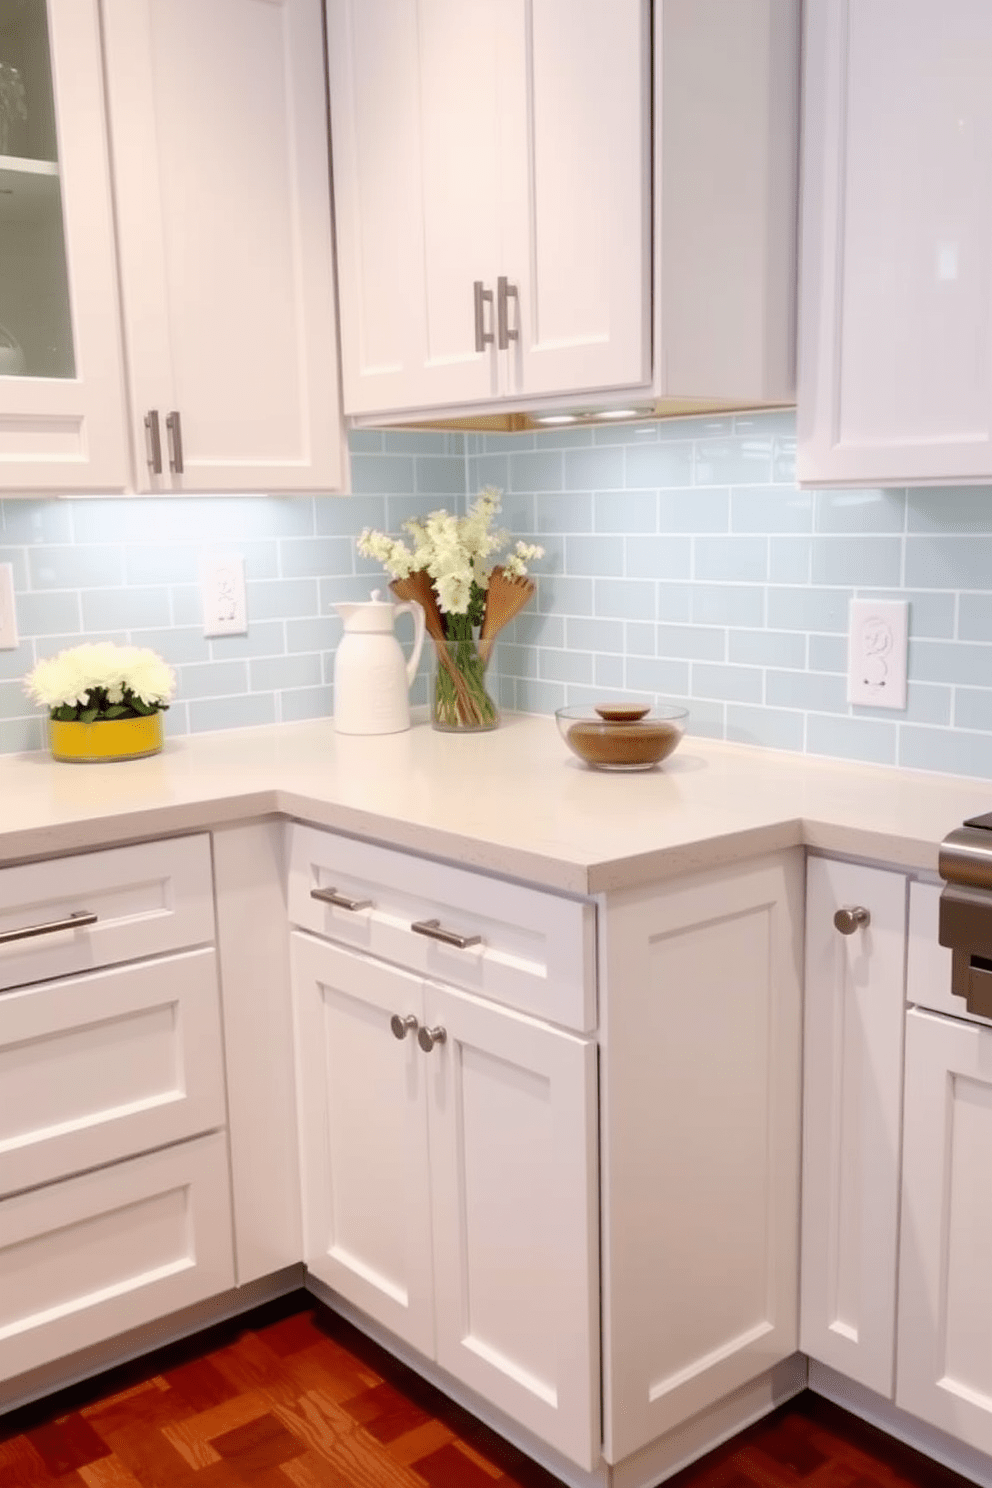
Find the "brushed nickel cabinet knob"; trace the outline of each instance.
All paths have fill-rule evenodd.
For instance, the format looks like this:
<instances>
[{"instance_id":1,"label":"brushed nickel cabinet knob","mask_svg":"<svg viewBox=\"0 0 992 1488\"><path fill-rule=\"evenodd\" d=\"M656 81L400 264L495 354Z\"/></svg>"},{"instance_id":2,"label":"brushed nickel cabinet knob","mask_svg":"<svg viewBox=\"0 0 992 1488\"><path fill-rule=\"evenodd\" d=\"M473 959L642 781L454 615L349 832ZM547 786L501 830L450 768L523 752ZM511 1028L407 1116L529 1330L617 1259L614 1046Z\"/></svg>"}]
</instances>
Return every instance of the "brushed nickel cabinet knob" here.
<instances>
[{"instance_id":1,"label":"brushed nickel cabinet knob","mask_svg":"<svg viewBox=\"0 0 992 1488\"><path fill-rule=\"evenodd\" d=\"M845 906L836 911L833 922L836 929L844 935L851 935L858 929L866 928L870 923L870 912L867 908L860 906Z\"/></svg>"},{"instance_id":2,"label":"brushed nickel cabinet knob","mask_svg":"<svg viewBox=\"0 0 992 1488\"><path fill-rule=\"evenodd\" d=\"M435 1044L445 1044L447 1036L446 1031L441 1025L433 1028L421 1027L417 1035L419 1047L425 1052L431 1052Z\"/></svg>"}]
</instances>

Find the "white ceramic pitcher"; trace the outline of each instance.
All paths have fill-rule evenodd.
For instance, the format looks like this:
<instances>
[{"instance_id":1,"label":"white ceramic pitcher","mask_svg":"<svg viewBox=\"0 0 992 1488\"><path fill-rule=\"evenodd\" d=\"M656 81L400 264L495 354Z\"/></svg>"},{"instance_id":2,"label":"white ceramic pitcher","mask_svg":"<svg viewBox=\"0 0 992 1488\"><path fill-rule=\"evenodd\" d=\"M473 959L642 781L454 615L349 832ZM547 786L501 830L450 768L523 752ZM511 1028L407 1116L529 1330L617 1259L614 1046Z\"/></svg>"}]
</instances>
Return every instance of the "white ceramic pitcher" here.
<instances>
[{"instance_id":1,"label":"white ceramic pitcher","mask_svg":"<svg viewBox=\"0 0 992 1488\"><path fill-rule=\"evenodd\" d=\"M369 602L338 603L333 606L344 621L344 633L336 651L334 670L334 720L339 734L364 735L397 733L410 728L409 691L421 654L425 631L424 608L416 602L395 603L375 589ZM406 659L394 632L395 619L403 613L411 614L414 624L413 648Z\"/></svg>"}]
</instances>

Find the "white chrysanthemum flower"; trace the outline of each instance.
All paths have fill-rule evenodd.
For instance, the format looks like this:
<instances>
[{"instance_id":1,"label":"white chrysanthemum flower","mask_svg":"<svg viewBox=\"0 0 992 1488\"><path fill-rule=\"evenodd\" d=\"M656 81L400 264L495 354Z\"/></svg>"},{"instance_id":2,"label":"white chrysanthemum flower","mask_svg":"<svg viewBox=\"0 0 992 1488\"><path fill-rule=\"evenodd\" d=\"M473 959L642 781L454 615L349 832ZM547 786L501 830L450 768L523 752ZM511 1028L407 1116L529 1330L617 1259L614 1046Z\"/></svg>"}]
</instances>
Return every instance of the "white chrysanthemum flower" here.
<instances>
[{"instance_id":1,"label":"white chrysanthemum flower","mask_svg":"<svg viewBox=\"0 0 992 1488\"><path fill-rule=\"evenodd\" d=\"M443 508L402 522L410 546L367 527L358 538L358 551L381 562L393 578L406 578L412 573L426 572L430 578L442 614L472 615L474 624L480 623L484 598L499 553L510 544L509 533L492 525L501 508L501 492L492 486L482 490L463 516L454 516ZM525 576L527 562L544 554L538 545L518 542L512 555L504 561L504 569L510 576Z\"/></svg>"},{"instance_id":2,"label":"white chrysanthemum flower","mask_svg":"<svg viewBox=\"0 0 992 1488\"><path fill-rule=\"evenodd\" d=\"M40 661L25 680L25 691L36 701L52 711L61 708L83 709L94 705L93 693L104 692L108 706L120 706L129 692L147 707L166 706L175 691L175 673L151 649L105 643L86 643Z\"/></svg>"},{"instance_id":3,"label":"white chrysanthemum flower","mask_svg":"<svg viewBox=\"0 0 992 1488\"><path fill-rule=\"evenodd\" d=\"M527 563L544 556L544 549L539 545L525 543L519 540L515 545L514 552L505 558L503 564L504 572L511 577L525 577L528 571Z\"/></svg>"},{"instance_id":4,"label":"white chrysanthemum flower","mask_svg":"<svg viewBox=\"0 0 992 1488\"><path fill-rule=\"evenodd\" d=\"M172 669L155 653L149 649L139 649L130 663L122 680L122 685L147 706L168 702L173 695L175 688L175 675Z\"/></svg>"},{"instance_id":5,"label":"white chrysanthemum flower","mask_svg":"<svg viewBox=\"0 0 992 1488\"><path fill-rule=\"evenodd\" d=\"M435 584L440 609L445 613L462 614L467 612L471 596L471 582L463 572L454 572L438 578Z\"/></svg>"},{"instance_id":6,"label":"white chrysanthemum flower","mask_svg":"<svg viewBox=\"0 0 992 1488\"><path fill-rule=\"evenodd\" d=\"M364 556L380 561L393 578L400 579L406 578L418 565L414 561L414 556L402 541L391 538L385 534L366 528L360 535L357 541L358 550Z\"/></svg>"}]
</instances>

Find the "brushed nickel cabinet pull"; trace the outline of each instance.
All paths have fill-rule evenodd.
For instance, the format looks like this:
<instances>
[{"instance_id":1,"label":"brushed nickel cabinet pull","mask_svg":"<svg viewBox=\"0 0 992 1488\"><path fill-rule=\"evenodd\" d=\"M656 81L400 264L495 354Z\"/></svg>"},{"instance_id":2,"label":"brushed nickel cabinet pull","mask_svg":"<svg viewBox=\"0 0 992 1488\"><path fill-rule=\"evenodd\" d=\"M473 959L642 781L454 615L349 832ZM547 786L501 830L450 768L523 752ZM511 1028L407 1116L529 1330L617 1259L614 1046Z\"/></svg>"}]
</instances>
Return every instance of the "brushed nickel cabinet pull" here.
<instances>
[{"instance_id":1,"label":"brushed nickel cabinet pull","mask_svg":"<svg viewBox=\"0 0 992 1488\"><path fill-rule=\"evenodd\" d=\"M77 911L64 918L0 933L0 945L68 930L72 930L98 923L97 913L86 911Z\"/></svg>"},{"instance_id":2,"label":"brushed nickel cabinet pull","mask_svg":"<svg viewBox=\"0 0 992 1488\"><path fill-rule=\"evenodd\" d=\"M418 922L412 922L410 928L414 932L460 949L465 949L482 943L482 938L481 934L469 935L463 935L453 931L447 930L441 927L439 919L435 918Z\"/></svg>"},{"instance_id":3,"label":"brushed nickel cabinet pull","mask_svg":"<svg viewBox=\"0 0 992 1488\"><path fill-rule=\"evenodd\" d=\"M146 451L147 461L150 471L154 474L163 474L161 436L158 409L151 409L144 418L144 425L146 433Z\"/></svg>"},{"instance_id":4,"label":"brushed nickel cabinet pull","mask_svg":"<svg viewBox=\"0 0 992 1488\"><path fill-rule=\"evenodd\" d=\"M484 288L483 281L475 281L473 286L474 296L475 336L475 350L481 354L487 345L494 342L493 330L485 331L485 314L484 307L487 302L492 308L493 300L493 292ZM490 325L492 312L490 308Z\"/></svg>"},{"instance_id":5,"label":"brushed nickel cabinet pull","mask_svg":"<svg viewBox=\"0 0 992 1488\"><path fill-rule=\"evenodd\" d=\"M412 1014L402 1016L398 1014L393 1014L390 1020L390 1028L393 1035L397 1040L404 1040L408 1032L412 1032L418 1030L418 1019Z\"/></svg>"},{"instance_id":6,"label":"brushed nickel cabinet pull","mask_svg":"<svg viewBox=\"0 0 992 1488\"><path fill-rule=\"evenodd\" d=\"M169 440L170 458L170 470L175 473L184 473L183 447L182 443L181 420L179 412L174 410L166 417L166 426Z\"/></svg>"},{"instance_id":7,"label":"brushed nickel cabinet pull","mask_svg":"<svg viewBox=\"0 0 992 1488\"><path fill-rule=\"evenodd\" d=\"M310 898L325 903L353 912L370 908L374 905L372 899L355 899L340 893L334 888L318 889L310 890Z\"/></svg>"},{"instance_id":8,"label":"brushed nickel cabinet pull","mask_svg":"<svg viewBox=\"0 0 992 1488\"><path fill-rule=\"evenodd\" d=\"M441 1025L433 1028L421 1027L417 1035L418 1044L424 1052L430 1053L436 1044L444 1044L447 1039L446 1030Z\"/></svg>"},{"instance_id":9,"label":"brushed nickel cabinet pull","mask_svg":"<svg viewBox=\"0 0 992 1488\"><path fill-rule=\"evenodd\" d=\"M519 295L517 286L508 282L507 276L499 276L497 284L498 349L503 350L508 349L510 341L519 340ZM511 297L516 301L516 324L512 330L509 326L508 302Z\"/></svg>"},{"instance_id":10,"label":"brushed nickel cabinet pull","mask_svg":"<svg viewBox=\"0 0 992 1488\"><path fill-rule=\"evenodd\" d=\"M859 906L838 908L834 916L833 922L836 929L844 935L850 935L860 928L866 928L870 923L870 912L867 908Z\"/></svg>"}]
</instances>

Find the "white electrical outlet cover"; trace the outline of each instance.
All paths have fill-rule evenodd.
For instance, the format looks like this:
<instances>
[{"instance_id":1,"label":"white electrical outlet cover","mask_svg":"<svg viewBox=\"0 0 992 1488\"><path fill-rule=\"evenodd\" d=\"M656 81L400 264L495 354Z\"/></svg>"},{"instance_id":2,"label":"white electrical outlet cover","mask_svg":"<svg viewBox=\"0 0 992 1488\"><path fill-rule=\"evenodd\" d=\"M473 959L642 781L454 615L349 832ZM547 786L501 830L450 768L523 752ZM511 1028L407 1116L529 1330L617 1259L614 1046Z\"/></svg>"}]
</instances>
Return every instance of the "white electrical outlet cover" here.
<instances>
[{"instance_id":1,"label":"white electrical outlet cover","mask_svg":"<svg viewBox=\"0 0 992 1488\"><path fill-rule=\"evenodd\" d=\"M847 700L852 704L902 710L906 708L908 648L908 602L852 599L850 603Z\"/></svg>"},{"instance_id":2,"label":"white electrical outlet cover","mask_svg":"<svg viewBox=\"0 0 992 1488\"><path fill-rule=\"evenodd\" d=\"M13 578L13 568L10 563L0 564L0 650L14 650L18 648L19 642L16 620L16 614Z\"/></svg>"},{"instance_id":3,"label":"white electrical outlet cover","mask_svg":"<svg viewBox=\"0 0 992 1488\"><path fill-rule=\"evenodd\" d=\"M222 557L204 558L201 567L201 589L205 637L212 637L247 633L247 619L244 560L240 554Z\"/></svg>"}]
</instances>

